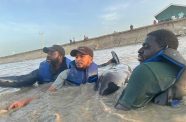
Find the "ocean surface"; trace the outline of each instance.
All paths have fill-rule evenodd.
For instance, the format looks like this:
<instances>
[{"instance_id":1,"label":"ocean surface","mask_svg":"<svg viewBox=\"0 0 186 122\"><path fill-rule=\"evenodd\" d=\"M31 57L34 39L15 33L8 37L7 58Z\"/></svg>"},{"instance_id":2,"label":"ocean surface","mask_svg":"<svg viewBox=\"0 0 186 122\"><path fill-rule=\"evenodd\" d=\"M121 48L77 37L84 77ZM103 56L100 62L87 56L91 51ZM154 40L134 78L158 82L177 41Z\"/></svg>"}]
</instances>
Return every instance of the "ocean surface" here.
<instances>
[{"instance_id":1,"label":"ocean surface","mask_svg":"<svg viewBox=\"0 0 186 122\"><path fill-rule=\"evenodd\" d=\"M186 103L184 100L180 107L174 108L150 104L143 108L126 112L114 109L114 106L120 93L121 93L122 89L121 89L114 94L104 97L98 95L98 93L93 90L93 84L87 84L79 87L66 87L62 89L55 93L50 93L46 92L47 86L36 87L30 88L21 89L5 88L0 88L0 110L5 108L12 102L16 100L27 98L33 96L40 97L26 106L15 111L10 112L6 114L0 115L0 121L15 122L51 122L55 121L72 122L101 122L105 121L110 122L170 122L186 122ZM132 70L139 64L137 60L137 52L141 45L142 44L136 44L123 47L118 47L110 49L98 50L94 52L94 60L98 65L107 61L112 57L110 53L112 50L116 52L122 64L111 70L115 71L122 72L125 78L129 77L130 72L127 67L129 66ZM19 75L27 74L33 70L38 68L40 62L45 59L37 59L28 61L4 64L0 65L0 77L4 76ZM179 47L178 49L186 59L186 37L179 37ZM110 70L110 67L107 67L99 69L99 73L106 72L104 71ZM67 57L74 59L68 55Z\"/></svg>"}]
</instances>

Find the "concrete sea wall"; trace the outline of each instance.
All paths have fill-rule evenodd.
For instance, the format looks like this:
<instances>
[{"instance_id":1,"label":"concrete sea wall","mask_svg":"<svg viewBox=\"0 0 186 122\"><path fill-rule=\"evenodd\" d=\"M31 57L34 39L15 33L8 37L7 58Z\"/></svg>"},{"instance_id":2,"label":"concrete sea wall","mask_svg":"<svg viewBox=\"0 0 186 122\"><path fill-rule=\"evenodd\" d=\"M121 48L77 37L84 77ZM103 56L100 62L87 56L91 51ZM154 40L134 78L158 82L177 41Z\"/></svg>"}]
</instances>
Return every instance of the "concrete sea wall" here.
<instances>
[{"instance_id":1,"label":"concrete sea wall","mask_svg":"<svg viewBox=\"0 0 186 122\"><path fill-rule=\"evenodd\" d=\"M155 25L150 25L138 28L134 28L133 30L129 30L121 32L115 32L111 34L105 35L98 37L93 38L85 40L78 41L72 44L68 44L62 45L65 49L67 54L73 49L79 46L88 46L94 49L94 50L110 48L115 47L123 46L132 44L141 43L144 39L147 33L148 33L155 30L165 28L163 29L168 29L174 32L174 33L178 35L182 35L186 34L186 19L178 19L180 20L175 20L167 22L161 23L159 23ZM9 56L1 57L0 58L0 64L5 63L16 62L21 61L34 59L41 58L46 56L47 55L43 53L41 49L37 50L22 53Z\"/></svg>"}]
</instances>

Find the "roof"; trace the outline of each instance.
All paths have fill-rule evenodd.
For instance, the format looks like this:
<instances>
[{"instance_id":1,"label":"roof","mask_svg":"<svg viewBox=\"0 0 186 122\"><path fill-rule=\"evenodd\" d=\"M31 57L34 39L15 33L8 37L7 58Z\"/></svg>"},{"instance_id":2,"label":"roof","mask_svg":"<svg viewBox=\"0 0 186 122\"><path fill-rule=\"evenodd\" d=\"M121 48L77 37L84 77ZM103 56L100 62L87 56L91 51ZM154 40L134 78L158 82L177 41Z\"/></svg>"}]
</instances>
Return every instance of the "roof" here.
<instances>
[{"instance_id":1,"label":"roof","mask_svg":"<svg viewBox=\"0 0 186 122\"><path fill-rule=\"evenodd\" d=\"M156 14L155 17L159 15L161 13L167 9L172 6L181 7L185 7L186 9L186 5L173 4L171 4Z\"/></svg>"}]
</instances>

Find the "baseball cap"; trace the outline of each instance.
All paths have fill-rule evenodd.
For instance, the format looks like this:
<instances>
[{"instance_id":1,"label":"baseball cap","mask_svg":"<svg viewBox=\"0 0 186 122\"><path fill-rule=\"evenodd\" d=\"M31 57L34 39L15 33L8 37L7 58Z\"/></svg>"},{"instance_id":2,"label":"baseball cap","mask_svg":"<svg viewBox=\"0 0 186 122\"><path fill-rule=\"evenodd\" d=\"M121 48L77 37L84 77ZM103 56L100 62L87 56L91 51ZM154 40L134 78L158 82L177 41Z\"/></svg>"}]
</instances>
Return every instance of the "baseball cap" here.
<instances>
[{"instance_id":1,"label":"baseball cap","mask_svg":"<svg viewBox=\"0 0 186 122\"><path fill-rule=\"evenodd\" d=\"M75 57L77 54L78 53L80 53L84 55L88 55L92 57L93 57L93 50L90 48L85 46L81 46L81 47L76 48L78 49L73 49L70 53L71 56Z\"/></svg>"},{"instance_id":2,"label":"baseball cap","mask_svg":"<svg viewBox=\"0 0 186 122\"><path fill-rule=\"evenodd\" d=\"M44 47L43 50L44 53L48 53L49 51L53 52L56 51L60 53L61 55L65 55L65 51L63 47L59 45L54 45L51 47Z\"/></svg>"}]
</instances>

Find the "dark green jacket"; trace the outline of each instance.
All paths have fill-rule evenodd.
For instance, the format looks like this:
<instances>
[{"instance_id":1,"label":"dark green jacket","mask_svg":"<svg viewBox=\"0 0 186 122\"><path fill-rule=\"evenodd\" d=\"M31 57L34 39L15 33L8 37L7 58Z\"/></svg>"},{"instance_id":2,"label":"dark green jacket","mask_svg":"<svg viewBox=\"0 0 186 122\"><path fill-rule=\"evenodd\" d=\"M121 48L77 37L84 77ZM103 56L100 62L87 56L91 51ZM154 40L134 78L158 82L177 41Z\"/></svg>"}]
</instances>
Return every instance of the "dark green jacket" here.
<instances>
[{"instance_id":1,"label":"dark green jacket","mask_svg":"<svg viewBox=\"0 0 186 122\"><path fill-rule=\"evenodd\" d=\"M136 108L144 106L146 104L152 100L155 96L161 92L166 90L168 88L174 83L176 79L176 75L178 71L177 67L176 67L173 65L168 63L158 62L147 62L149 63L145 63L141 64L135 68L128 82L128 84L126 88L123 92L119 100L118 101L120 104L130 109L131 108Z\"/></svg>"}]
</instances>

